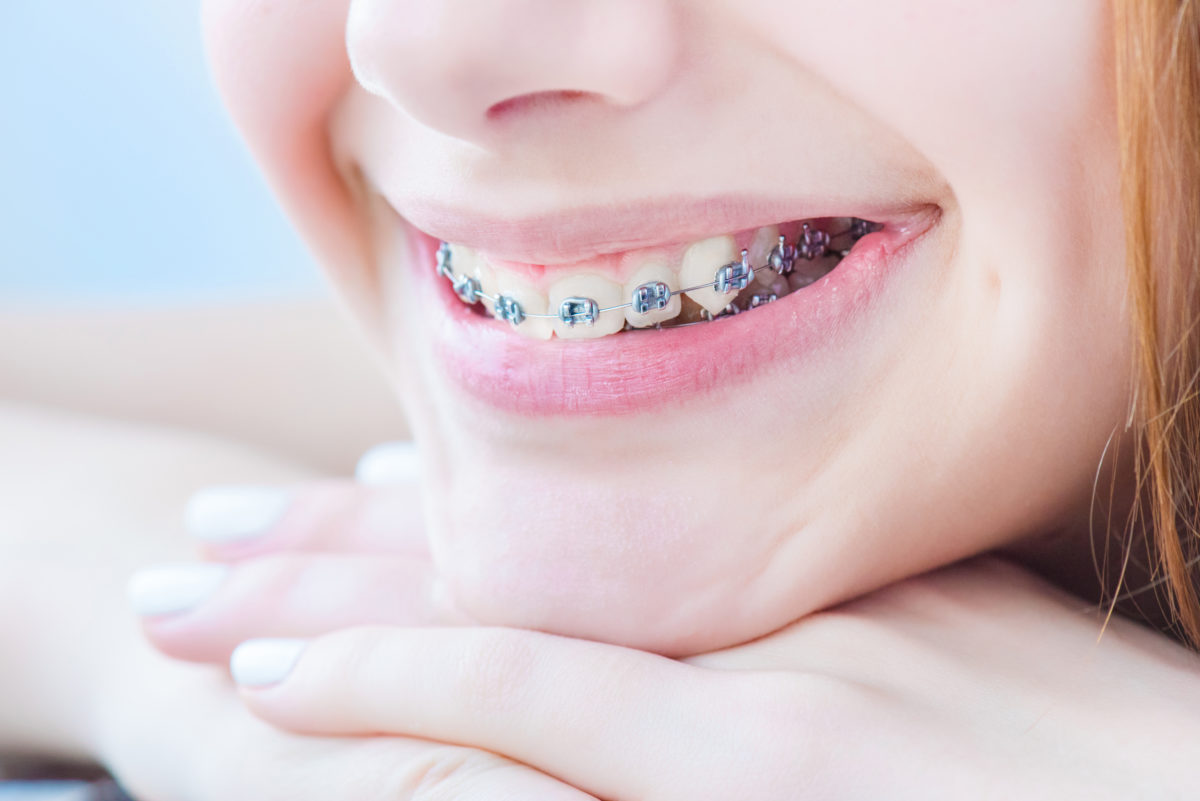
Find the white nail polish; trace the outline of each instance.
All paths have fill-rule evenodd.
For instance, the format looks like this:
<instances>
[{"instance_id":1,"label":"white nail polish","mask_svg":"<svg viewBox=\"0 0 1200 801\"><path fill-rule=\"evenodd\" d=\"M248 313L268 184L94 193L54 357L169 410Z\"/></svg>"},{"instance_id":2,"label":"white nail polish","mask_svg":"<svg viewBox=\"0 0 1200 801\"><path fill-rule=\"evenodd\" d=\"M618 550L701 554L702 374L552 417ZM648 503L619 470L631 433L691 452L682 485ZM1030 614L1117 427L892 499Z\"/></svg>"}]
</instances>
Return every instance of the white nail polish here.
<instances>
[{"instance_id":1,"label":"white nail polish","mask_svg":"<svg viewBox=\"0 0 1200 801\"><path fill-rule=\"evenodd\" d=\"M181 613L194 608L211 596L223 582L229 571L228 567L218 564L194 563L182 563L155 566L138 571L131 577L127 587L127 597L134 611L139 615L148 617Z\"/></svg>"},{"instance_id":2,"label":"white nail polish","mask_svg":"<svg viewBox=\"0 0 1200 801\"><path fill-rule=\"evenodd\" d=\"M421 470L419 453L412 442L404 441L382 443L371 448L362 456L356 467L355 476L359 483L370 486L383 486L413 481L419 477Z\"/></svg>"},{"instance_id":3,"label":"white nail polish","mask_svg":"<svg viewBox=\"0 0 1200 801\"><path fill-rule=\"evenodd\" d=\"M192 536L210 542L232 542L252 538L261 534L277 522L287 510L291 499L289 491L279 488L251 486L219 486L203 489L194 494L187 504L184 514L185 527Z\"/></svg>"},{"instance_id":4,"label":"white nail polish","mask_svg":"<svg viewBox=\"0 0 1200 801\"><path fill-rule=\"evenodd\" d=\"M238 646L231 655L230 666L231 674L237 684L247 687L264 687L281 682L291 672L307 645L307 639L265 638L245 641Z\"/></svg>"}]
</instances>

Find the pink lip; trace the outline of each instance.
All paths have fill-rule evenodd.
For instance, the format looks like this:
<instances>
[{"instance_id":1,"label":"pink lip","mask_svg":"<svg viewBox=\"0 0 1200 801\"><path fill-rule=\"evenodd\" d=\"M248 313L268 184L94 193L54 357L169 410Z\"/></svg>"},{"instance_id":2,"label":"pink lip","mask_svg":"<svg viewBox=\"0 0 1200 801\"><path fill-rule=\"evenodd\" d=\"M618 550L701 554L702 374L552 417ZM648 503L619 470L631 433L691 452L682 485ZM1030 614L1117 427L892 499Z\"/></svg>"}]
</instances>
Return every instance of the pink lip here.
<instances>
[{"instance_id":1,"label":"pink lip","mask_svg":"<svg viewBox=\"0 0 1200 801\"><path fill-rule=\"evenodd\" d=\"M873 206L869 201L790 198L778 200L733 196L701 199L689 198L668 198L583 210L560 211L512 219L469 213L437 203L407 198L389 198L394 209L417 229L445 241L456 243L504 260L529 264L555 264L582 261L596 256L695 240L719 233L751 229L781 221L856 216L883 222L911 219L928 210L925 206L899 210L894 206Z\"/></svg>"},{"instance_id":2,"label":"pink lip","mask_svg":"<svg viewBox=\"0 0 1200 801\"><path fill-rule=\"evenodd\" d=\"M628 415L670 404L678 404L749 379L766 367L803 359L822 342L834 338L856 315L864 313L872 296L891 278L913 243L934 226L939 216L936 208L925 208L861 240L835 270L810 286L757 310L703 325L672 329L627 332L589 340L538 340L522 337L507 325L479 315L460 301L433 269L438 240L415 230L412 239L417 289L431 300L423 305L437 364L450 382L468 396L499 411L521 415Z\"/></svg>"}]
</instances>

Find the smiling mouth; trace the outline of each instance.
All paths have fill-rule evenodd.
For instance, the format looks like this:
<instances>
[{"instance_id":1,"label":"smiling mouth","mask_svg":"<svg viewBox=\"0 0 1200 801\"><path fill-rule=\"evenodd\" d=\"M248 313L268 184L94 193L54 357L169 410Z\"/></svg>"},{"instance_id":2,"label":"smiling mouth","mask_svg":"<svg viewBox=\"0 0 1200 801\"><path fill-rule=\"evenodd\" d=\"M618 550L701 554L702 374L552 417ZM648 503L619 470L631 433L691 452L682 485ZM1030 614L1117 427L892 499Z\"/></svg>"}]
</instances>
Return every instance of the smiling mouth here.
<instances>
[{"instance_id":1,"label":"smiling mouth","mask_svg":"<svg viewBox=\"0 0 1200 801\"><path fill-rule=\"evenodd\" d=\"M793 217L794 222L754 227L727 227L739 233L656 245L648 234L663 217L650 207L643 222L624 215L567 215L510 226L466 216L416 220L386 203L391 222L405 232L409 259L404 273L412 282L403 301L409 333L436 378L454 398L492 410L527 416L601 416L639 414L664 405L698 401L712 393L728 391L767 371L814 371L828 347L847 348L860 321L867 319L919 253L917 246L941 219L939 206L873 207L877 214ZM692 235L745 216L764 216L760 210L717 203L697 205L695 219L674 218L676 230ZM466 418L483 424L489 417L477 406ZM491 252L514 256L522 261L507 261ZM479 247L446 244L465 240Z\"/></svg>"},{"instance_id":2,"label":"smiling mouth","mask_svg":"<svg viewBox=\"0 0 1200 801\"><path fill-rule=\"evenodd\" d=\"M671 328L705 324L764 307L805 288L832 272L863 238L884 229L884 224L861 218L821 218L779 224L703 239L686 245L629 252L600 264L555 270L547 275L540 266L499 261L465 246L441 242L436 252L435 272L449 283L458 299L482 315L508 324L522 335L536 339L590 339L630 331Z\"/></svg>"}]
</instances>

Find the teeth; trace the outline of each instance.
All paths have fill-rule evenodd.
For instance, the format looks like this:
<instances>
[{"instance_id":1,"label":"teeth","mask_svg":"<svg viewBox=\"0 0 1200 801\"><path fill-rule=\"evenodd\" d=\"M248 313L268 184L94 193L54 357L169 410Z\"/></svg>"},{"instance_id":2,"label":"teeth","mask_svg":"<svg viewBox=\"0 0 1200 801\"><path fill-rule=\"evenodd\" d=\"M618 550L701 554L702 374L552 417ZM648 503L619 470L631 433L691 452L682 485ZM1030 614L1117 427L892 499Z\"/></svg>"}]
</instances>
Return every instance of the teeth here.
<instances>
[{"instance_id":1,"label":"teeth","mask_svg":"<svg viewBox=\"0 0 1200 801\"><path fill-rule=\"evenodd\" d=\"M750 297L746 308L753 308L773 302L779 298L775 293L757 293Z\"/></svg>"},{"instance_id":2,"label":"teeth","mask_svg":"<svg viewBox=\"0 0 1200 801\"><path fill-rule=\"evenodd\" d=\"M694 287L712 282L718 270L723 266L740 259L733 236L720 236L703 240L692 245L685 251L679 275L680 288ZM683 293L690 299L713 315L719 314L729 303L731 298L726 294L717 292L712 286Z\"/></svg>"},{"instance_id":3,"label":"teeth","mask_svg":"<svg viewBox=\"0 0 1200 801\"><path fill-rule=\"evenodd\" d=\"M794 236L780 237L780 225L763 226L749 235L711 237L694 243L684 250L678 270L656 250L620 285L597 273L563 274L543 293L525 271L494 266L487 257L461 245L442 245L436 253L436 268L465 302L476 302L475 310L511 324L521 335L545 340L554 335L570 339L595 338L630 329L716 319L761 306L814 283L833 269L857 239L884 226L851 218L802 221ZM745 250L739 250L738 241L745 242Z\"/></svg>"},{"instance_id":4,"label":"teeth","mask_svg":"<svg viewBox=\"0 0 1200 801\"><path fill-rule=\"evenodd\" d=\"M738 294L734 303L744 310L762 305L768 301L764 300L772 295L777 299L789 294L791 290L787 278L777 276L772 271L768 271L773 277L770 283L764 283L753 282L746 288ZM755 297L759 298L757 303L752 302Z\"/></svg>"},{"instance_id":5,"label":"teeth","mask_svg":"<svg viewBox=\"0 0 1200 801\"><path fill-rule=\"evenodd\" d=\"M679 279L673 270L664 262L648 262L636 271L626 282L623 288L624 296L622 302L631 302L637 288L646 284L663 283L673 291L679 290ZM653 309L641 314L631 307L625 310L625 318L633 327L646 327L672 319L678 316L681 310L681 298L677 295L673 295L664 309Z\"/></svg>"},{"instance_id":6,"label":"teeth","mask_svg":"<svg viewBox=\"0 0 1200 801\"><path fill-rule=\"evenodd\" d=\"M457 275L474 277L478 282L482 293L492 295L496 288L496 279L495 272L487 261L470 248L458 245L451 245L452 267Z\"/></svg>"},{"instance_id":7,"label":"teeth","mask_svg":"<svg viewBox=\"0 0 1200 801\"><path fill-rule=\"evenodd\" d=\"M619 306L628 301L623 295L622 287L607 279L593 274L577 274L564 277L550 286L548 307L551 313L558 313L564 302L571 298L591 299L599 309ZM552 321L553 332L559 337L572 339L595 338L618 332L623 328L626 316L616 311L608 311L598 315L591 325L582 324L570 325L559 318Z\"/></svg>"},{"instance_id":8,"label":"teeth","mask_svg":"<svg viewBox=\"0 0 1200 801\"><path fill-rule=\"evenodd\" d=\"M548 309L547 297L532 285L515 274L504 271L497 273L493 271L495 283L495 293L506 296L520 304L522 309L526 315L547 313ZM553 335L554 329L549 319L533 318L527 317L513 329L520 334L531 338L548 339ZM484 269L491 270L490 265Z\"/></svg>"},{"instance_id":9,"label":"teeth","mask_svg":"<svg viewBox=\"0 0 1200 801\"><path fill-rule=\"evenodd\" d=\"M778 226L772 225L757 230L748 247L750 263L756 267L755 278L756 282L763 285L769 284L778 277L775 271L770 269L759 269L767 264L771 252L778 243L779 232Z\"/></svg>"},{"instance_id":10,"label":"teeth","mask_svg":"<svg viewBox=\"0 0 1200 801\"><path fill-rule=\"evenodd\" d=\"M460 275L464 274L473 275L475 267L480 260L473 249L460 245L452 244L448 247L450 255L450 263L454 272Z\"/></svg>"}]
</instances>

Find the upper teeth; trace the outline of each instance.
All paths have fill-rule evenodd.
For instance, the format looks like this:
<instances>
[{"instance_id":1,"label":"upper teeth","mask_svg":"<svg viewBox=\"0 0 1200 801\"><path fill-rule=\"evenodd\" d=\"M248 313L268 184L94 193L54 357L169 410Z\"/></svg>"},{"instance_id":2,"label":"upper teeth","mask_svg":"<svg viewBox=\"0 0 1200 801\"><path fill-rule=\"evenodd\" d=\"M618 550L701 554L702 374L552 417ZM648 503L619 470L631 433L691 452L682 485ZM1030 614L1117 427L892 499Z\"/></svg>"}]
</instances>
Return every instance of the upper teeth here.
<instances>
[{"instance_id":1,"label":"upper teeth","mask_svg":"<svg viewBox=\"0 0 1200 801\"><path fill-rule=\"evenodd\" d=\"M814 229L813 230L807 222L802 224L802 233L797 245L797 255L809 260L822 256L826 251L830 241L829 233Z\"/></svg>"},{"instance_id":2,"label":"upper teeth","mask_svg":"<svg viewBox=\"0 0 1200 801\"><path fill-rule=\"evenodd\" d=\"M468 304L485 302L495 317L510 323L520 332L532 337L591 338L614 333L626 327L656 327L682 314L681 295L701 307L701 319L709 320L743 310L730 300L745 290L744 308L753 309L812 282L817 275L792 275L797 259L818 260L828 255L839 259L847 250L831 250L831 241L848 237L851 242L879 229L875 223L851 218L833 234L804 222L793 246L775 225L758 229L740 252L732 235L703 239L685 249L677 272L662 257L653 257L634 270L622 286L596 273L578 272L562 276L544 294L513 271L494 267L486 258L466 247L442 242L437 251L436 271L450 282L458 297Z\"/></svg>"}]
</instances>

